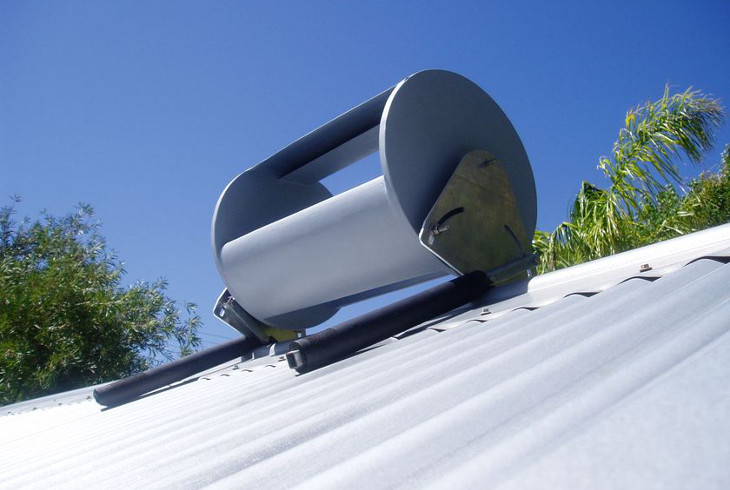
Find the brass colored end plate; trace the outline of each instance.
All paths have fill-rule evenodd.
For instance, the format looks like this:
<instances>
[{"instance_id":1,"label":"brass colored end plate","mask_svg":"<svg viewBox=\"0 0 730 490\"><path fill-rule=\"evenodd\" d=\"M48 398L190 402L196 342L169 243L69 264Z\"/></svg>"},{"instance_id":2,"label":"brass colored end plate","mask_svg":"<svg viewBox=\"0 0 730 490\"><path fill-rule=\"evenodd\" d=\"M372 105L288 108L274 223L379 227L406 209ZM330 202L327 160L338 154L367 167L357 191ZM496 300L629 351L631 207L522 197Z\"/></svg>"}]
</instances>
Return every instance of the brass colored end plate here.
<instances>
[{"instance_id":1,"label":"brass colored end plate","mask_svg":"<svg viewBox=\"0 0 730 490\"><path fill-rule=\"evenodd\" d=\"M522 258L530 252L531 245L524 228L514 194L507 175L501 163L487 151L475 150L466 154L461 160L425 220L419 236L421 243L460 275L476 270L489 271Z\"/></svg>"}]
</instances>

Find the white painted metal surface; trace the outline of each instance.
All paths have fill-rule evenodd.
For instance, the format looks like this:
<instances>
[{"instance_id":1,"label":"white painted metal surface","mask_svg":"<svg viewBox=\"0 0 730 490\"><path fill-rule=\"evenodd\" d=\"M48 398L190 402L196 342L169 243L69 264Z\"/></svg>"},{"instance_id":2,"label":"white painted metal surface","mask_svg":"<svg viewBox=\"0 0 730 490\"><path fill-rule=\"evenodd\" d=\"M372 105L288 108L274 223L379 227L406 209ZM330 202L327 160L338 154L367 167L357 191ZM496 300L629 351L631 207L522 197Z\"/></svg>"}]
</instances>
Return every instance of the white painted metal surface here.
<instances>
[{"instance_id":1,"label":"white painted metal surface","mask_svg":"<svg viewBox=\"0 0 730 490\"><path fill-rule=\"evenodd\" d=\"M283 349L257 353L257 359L222 366L197 379L114 409L103 410L82 391L5 407L0 420L0 488L112 488L141 486L159 488L422 488L609 488L722 489L730 487L730 384L730 225L540 277L530 292L477 305L460 318L451 316L402 335L343 361L304 375L296 375L279 356ZM647 273L637 270L643 263L657 266Z\"/></svg>"}]
</instances>

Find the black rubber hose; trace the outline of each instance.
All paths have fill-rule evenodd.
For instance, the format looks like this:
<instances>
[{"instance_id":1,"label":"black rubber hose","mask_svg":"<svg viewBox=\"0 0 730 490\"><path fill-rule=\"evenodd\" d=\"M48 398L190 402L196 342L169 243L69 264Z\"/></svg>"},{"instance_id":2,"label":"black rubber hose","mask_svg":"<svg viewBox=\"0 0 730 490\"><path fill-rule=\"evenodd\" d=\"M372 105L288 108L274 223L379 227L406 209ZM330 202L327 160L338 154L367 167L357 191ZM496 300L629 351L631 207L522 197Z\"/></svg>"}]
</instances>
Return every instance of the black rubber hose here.
<instances>
[{"instance_id":1,"label":"black rubber hose","mask_svg":"<svg viewBox=\"0 0 730 490\"><path fill-rule=\"evenodd\" d=\"M248 354L256 348L262 345L258 339L242 337L195 353L141 373L137 374L95 389L93 393L95 400L99 403L106 406L115 406L129 402L144 394L216 366L220 364Z\"/></svg>"},{"instance_id":2,"label":"black rubber hose","mask_svg":"<svg viewBox=\"0 0 730 490\"><path fill-rule=\"evenodd\" d=\"M312 370L340 359L361 349L374 344L470 302L478 298L486 292L490 285L487 275L480 271L475 271L434 287L415 295L307 337L292 342L290 349L286 356L289 366L301 373Z\"/></svg>"}]
</instances>

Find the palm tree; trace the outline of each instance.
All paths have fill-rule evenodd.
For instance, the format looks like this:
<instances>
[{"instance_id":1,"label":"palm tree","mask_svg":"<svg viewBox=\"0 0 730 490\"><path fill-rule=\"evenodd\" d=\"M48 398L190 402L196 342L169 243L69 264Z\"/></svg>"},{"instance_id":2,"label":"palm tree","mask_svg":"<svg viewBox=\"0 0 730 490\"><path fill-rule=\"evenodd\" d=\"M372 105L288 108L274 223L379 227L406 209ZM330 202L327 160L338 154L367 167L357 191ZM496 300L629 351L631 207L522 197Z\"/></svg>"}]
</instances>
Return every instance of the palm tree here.
<instances>
[{"instance_id":1,"label":"palm tree","mask_svg":"<svg viewBox=\"0 0 730 490\"><path fill-rule=\"evenodd\" d=\"M607 188L603 189L584 181L572 206L569 221L561 223L552 233L537 231L533 245L541 257L541 272L552 270L601 257L632 248L637 244L637 216L648 205L656 205L660 197L677 185L682 192L684 188L677 164L684 157L694 163L699 163L704 153L713 147L714 130L724 121L724 111L718 100L700 92L688 89L682 93L671 95L667 86L661 98L629 110L610 157L600 157L598 168L602 170L609 183ZM679 233L689 231L678 229Z\"/></svg>"}]
</instances>

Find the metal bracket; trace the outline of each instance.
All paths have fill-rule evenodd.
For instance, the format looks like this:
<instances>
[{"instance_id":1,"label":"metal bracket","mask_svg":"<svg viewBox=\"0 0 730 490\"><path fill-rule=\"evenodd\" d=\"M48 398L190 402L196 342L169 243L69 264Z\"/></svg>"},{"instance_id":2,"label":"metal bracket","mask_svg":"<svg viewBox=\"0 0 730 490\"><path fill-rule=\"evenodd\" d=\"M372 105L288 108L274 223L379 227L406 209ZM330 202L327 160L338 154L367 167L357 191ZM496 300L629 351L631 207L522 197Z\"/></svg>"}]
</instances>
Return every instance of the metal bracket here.
<instances>
[{"instance_id":1,"label":"metal bracket","mask_svg":"<svg viewBox=\"0 0 730 490\"><path fill-rule=\"evenodd\" d=\"M491 285L498 285L518 276L522 276L527 271L531 271L538 263L538 256L535 254L530 254L496 268L490 270L486 272L488 278L489 278Z\"/></svg>"},{"instance_id":2,"label":"metal bracket","mask_svg":"<svg viewBox=\"0 0 730 490\"><path fill-rule=\"evenodd\" d=\"M240 332L247 337L252 337L256 338L263 344L269 343L271 339L264 331L265 325L246 312L235 300L226 288L217 300L214 310L214 314L220 319Z\"/></svg>"},{"instance_id":3,"label":"metal bracket","mask_svg":"<svg viewBox=\"0 0 730 490\"><path fill-rule=\"evenodd\" d=\"M292 340L298 338L304 334L304 330L289 330L281 329L269 326L259 321L247 312L233 297L227 288L225 289L217 300L214 310L214 315L247 337L257 339L263 344L267 344L273 341L281 341Z\"/></svg>"},{"instance_id":4,"label":"metal bracket","mask_svg":"<svg viewBox=\"0 0 730 490\"><path fill-rule=\"evenodd\" d=\"M459 274L465 274L475 270L485 271L493 282L503 282L523 273L534 265L534 258L529 253L531 246L509 178L502 164L487 151L475 150L466 154L459 163L424 221L419 237L422 244Z\"/></svg>"}]
</instances>

